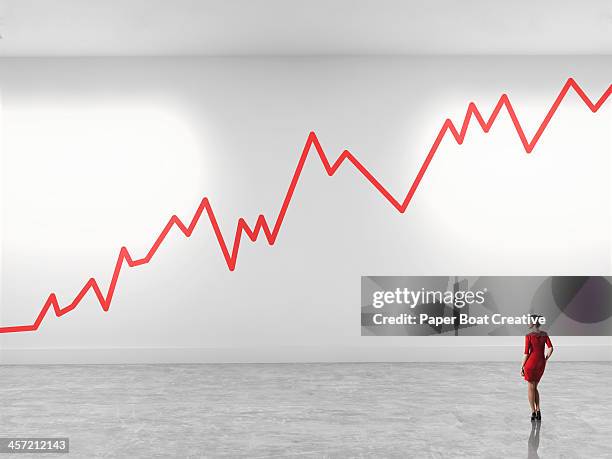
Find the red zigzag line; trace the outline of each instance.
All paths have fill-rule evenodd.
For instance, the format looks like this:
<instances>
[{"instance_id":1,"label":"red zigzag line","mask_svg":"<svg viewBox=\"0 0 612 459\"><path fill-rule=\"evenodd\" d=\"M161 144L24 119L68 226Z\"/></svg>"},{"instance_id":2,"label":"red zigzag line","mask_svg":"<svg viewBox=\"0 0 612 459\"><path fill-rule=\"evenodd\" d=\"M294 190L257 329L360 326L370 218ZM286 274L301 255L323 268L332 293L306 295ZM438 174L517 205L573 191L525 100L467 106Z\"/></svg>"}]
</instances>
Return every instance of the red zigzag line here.
<instances>
[{"instance_id":1,"label":"red zigzag line","mask_svg":"<svg viewBox=\"0 0 612 459\"><path fill-rule=\"evenodd\" d=\"M612 93L612 84L597 101L593 103L574 79L569 78L562 88L531 141L527 139L507 94L501 96L488 120L484 119L481 113L473 102L469 104L460 131L449 118L443 124L405 198L400 202L371 174L361 162L347 150L344 150L334 163L330 163L314 132L309 134L278 215L271 229L264 215L259 215L252 229L243 218L239 218L231 250L222 234L208 197L203 198L190 223L186 226L175 214L171 217L144 258L133 259L125 246L120 249L108 290L105 296L95 278L90 278L69 305L61 308L54 292L50 294L33 324L28 325L0 327L0 333L34 331L39 328L48 311L52 306L56 316L60 317L76 308L85 295L91 290L96 296L103 310L107 312L110 307L122 267L126 264L130 267L136 267L150 262L167 235L174 226L178 227L186 237L190 237L203 213L207 215L227 265L231 272L235 269L243 233L252 241L256 241L262 230L270 246L274 244L279 233L306 160L313 146L318 154L327 174L332 177L344 162L348 161L401 213L405 212L413 197L439 146L446 134L450 132L458 144L463 144L471 119L475 118L485 133L490 130L502 108L506 109L526 152L531 153L561 103L570 89L573 89L593 113L597 112Z\"/></svg>"}]
</instances>

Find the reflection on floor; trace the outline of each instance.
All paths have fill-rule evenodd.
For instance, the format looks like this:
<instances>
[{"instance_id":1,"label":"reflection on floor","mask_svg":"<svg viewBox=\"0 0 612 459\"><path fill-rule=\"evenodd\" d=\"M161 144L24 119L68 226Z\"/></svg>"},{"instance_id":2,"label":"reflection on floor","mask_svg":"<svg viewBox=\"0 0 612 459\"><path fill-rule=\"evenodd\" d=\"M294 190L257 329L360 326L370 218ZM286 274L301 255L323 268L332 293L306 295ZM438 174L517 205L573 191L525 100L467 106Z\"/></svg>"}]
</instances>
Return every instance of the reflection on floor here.
<instances>
[{"instance_id":1,"label":"reflection on floor","mask_svg":"<svg viewBox=\"0 0 612 459\"><path fill-rule=\"evenodd\" d=\"M540 385L543 422L531 424L526 385L519 376L519 363L416 364L324 364L73 366L0 366L0 436L69 436L71 457L315 457L549 457L611 457L612 419L612 366L608 363L563 363L551 361Z\"/></svg>"}]
</instances>

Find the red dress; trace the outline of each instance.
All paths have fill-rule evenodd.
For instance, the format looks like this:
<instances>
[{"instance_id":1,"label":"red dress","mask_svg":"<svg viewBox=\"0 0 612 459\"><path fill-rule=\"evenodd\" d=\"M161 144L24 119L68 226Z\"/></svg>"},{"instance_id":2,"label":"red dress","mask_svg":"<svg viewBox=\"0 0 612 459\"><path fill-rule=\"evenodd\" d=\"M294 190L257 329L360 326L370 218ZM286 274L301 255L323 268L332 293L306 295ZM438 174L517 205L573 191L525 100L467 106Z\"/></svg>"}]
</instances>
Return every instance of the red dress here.
<instances>
[{"instance_id":1,"label":"red dress","mask_svg":"<svg viewBox=\"0 0 612 459\"><path fill-rule=\"evenodd\" d=\"M546 332L533 332L535 333L530 333L525 336L525 354L530 354L524 365L524 380L532 382L539 382L544 372L546 362L544 352L545 345L550 348L552 344L550 339Z\"/></svg>"}]
</instances>

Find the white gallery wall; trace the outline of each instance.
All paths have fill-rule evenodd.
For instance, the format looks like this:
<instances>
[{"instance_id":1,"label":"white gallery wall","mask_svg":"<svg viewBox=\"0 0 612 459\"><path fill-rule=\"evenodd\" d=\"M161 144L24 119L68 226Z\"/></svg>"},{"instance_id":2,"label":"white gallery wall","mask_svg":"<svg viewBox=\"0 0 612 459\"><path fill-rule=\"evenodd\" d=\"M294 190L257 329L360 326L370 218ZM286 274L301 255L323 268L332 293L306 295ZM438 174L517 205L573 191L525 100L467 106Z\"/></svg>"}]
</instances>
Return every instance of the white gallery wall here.
<instances>
[{"instance_id":1,"label":"white gallery wall","mask_svg":"<svg viewBox=\"0 0 612 459\"><path fill-rule=\"evenodd\" d=\"M524 57L239 58L0 58L1 136L1 283L0 326L32 324L52 291L63 306L70 303L92 276L105 293L122 245L137 259L145 256L173 213L188 225L203 197L208 197L230 251L239 217L254 225L261 213L273 226L309 134L314 131L331 163L348 148L399 202L403 200L446 118L460 127L469 103L475 102L486 119L502 94L507 94L530 140L568 78L572 76L595 102L610 84L612 57ZM75 309L59 318L50 310L37 331L0 335L0 362L118 362L480 360L521 359L521 337L360 337L360 275L611 275L612 99L595 114L570 90L531 154L527 155L505 110L487 135L474 121L462 146L449 135L442 142L405 214L397 211L348 161L330 178L314 150L309 154L275 244L270 247L262 233L255 244L243 235L235 271L229 270L208 218L203 215L190 239L173 229L148 264L122 270L109 311L104 312L90 291ZM559 360L611 359L612 340L608 337L556 337Z\"/></svg>"}]
</instances>

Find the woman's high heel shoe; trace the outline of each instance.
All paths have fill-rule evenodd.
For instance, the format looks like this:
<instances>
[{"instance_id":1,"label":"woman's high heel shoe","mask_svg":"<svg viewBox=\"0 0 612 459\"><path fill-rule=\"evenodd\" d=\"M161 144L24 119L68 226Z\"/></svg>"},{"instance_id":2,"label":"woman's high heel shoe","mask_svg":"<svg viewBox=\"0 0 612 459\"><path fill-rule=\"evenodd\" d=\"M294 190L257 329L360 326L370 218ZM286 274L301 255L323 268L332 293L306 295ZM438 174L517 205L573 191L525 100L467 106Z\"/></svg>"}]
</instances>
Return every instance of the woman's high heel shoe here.
<instances>
[{"instance_id":1,"label":"woman's high heel shoe","mask_svg":"<svg viewBox=\"0 0 612 459\"><path fill-rule=\"evenodd\" d=\"M537 421L541 421L541 413L539 409L536 413L536 419Z\"/></svg>"},{"instance_id":2,"label":"woman's high heel shoe","mask_svg":"<svg viewBox=\"0 0 612 459\"><path fill-rule=\"evenodd\" d=\"M536 412L532 412L531 419L531 421L535 421L537 419L537 415Z\"/></svg>"}]
</instances>

